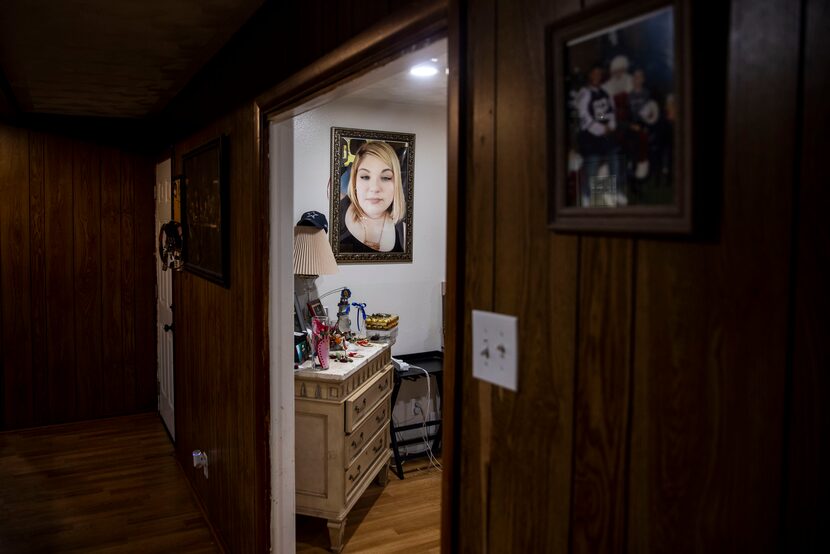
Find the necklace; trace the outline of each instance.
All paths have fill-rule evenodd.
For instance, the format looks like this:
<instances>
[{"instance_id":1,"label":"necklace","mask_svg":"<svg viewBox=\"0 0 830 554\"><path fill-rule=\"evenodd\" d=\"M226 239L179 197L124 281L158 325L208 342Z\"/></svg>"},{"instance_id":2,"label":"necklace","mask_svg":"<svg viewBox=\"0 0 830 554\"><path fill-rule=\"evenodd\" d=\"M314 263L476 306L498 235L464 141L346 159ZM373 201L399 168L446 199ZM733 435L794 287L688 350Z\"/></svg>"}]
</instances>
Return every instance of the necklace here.
<instances>
[{"instance_id":1,"label":"necklace","mask_svg":"<svg viewBox=\"0 0 830 554\"><path fill-rule=\"evenodd\" d=\"M368 232L364 221L368 217L361 217L360 220L364 235L364 244L374 250L380 250L380 246L382 242L382 239L386 224L387 215L388 214L384 213L381 229L378 238L378 242L373 242L368 239Z\"/></svg>"}]
</instances>

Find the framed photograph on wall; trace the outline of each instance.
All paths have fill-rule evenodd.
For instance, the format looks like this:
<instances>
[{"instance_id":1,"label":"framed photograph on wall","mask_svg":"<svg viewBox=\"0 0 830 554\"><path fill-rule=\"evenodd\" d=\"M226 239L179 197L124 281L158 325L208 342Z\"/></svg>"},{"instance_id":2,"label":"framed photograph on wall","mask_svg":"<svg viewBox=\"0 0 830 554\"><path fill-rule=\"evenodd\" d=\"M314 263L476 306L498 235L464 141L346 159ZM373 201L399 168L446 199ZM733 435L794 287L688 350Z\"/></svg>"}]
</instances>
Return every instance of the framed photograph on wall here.
<instances>
[{"instance_id":1,"label":"framed photograph on wall","mask_svg":"<svg viewBox=\"0 0 830 554\"><path fill-rule=\"evenodd\" d=\"M689 0L632 0L601 6L555 24L547 31L549 145L550 149L549 226L555 230L690 234L693 214L692 121L693 95ZM711 86L717 87L721 81L714 63ZM707 115L717 117L718 109Z\"/></svg>"},{"instance_id":2,"label":"framed photograph on wall","mask_svg":"<svg viewBox=\"0 0 830 554\"><path fill-rule=\"evenodd\" d=\"M228 138L221 136L187 153L182 157L183 173L181 191L182 224L184 229L184 254L186 270L227 288L230 284L229 245L229 217Z\"/></svg>"},{"instance_id":3,"label":"framed photograph on wall","mask_svg":"<svg viewBox=\"0 0 830 554\"><path fill-rule=\"evenodd\" d=\"M333 127L331 131L330 228L329 235L333 252L338 263L412 262L415 134Z\"/></svg>"}]
</instances>

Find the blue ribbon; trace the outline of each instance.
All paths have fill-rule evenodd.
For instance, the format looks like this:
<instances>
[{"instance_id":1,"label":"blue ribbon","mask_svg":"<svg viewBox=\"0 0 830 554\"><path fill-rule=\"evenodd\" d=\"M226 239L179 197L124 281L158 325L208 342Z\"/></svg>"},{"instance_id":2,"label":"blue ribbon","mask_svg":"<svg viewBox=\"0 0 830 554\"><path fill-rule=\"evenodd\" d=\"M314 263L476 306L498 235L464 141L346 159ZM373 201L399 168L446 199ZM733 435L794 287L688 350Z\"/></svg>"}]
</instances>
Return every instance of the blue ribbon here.
<instances>
[{"instance_id":1,"label":"blue ribbon","mask_svg":"<svg viewBox=\"0 0 830 554\"><path fill-rule=\"evenodd\" d=\"M358 331L362 330L360 324L361 316L365 324L366 316L365 308L367 303L359 303L355 302L351 304L356 308L357 313L357 317Z\"/></svg>"}]
</instances>

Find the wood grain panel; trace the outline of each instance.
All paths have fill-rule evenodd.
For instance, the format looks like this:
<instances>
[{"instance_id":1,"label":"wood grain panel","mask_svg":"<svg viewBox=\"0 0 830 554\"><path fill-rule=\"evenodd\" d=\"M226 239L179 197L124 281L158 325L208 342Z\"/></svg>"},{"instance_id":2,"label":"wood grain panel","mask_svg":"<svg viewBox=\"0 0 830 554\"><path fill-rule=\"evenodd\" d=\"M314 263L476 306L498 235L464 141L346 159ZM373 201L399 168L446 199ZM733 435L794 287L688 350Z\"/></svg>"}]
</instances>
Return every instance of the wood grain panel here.
<instances>
[{"instance_id":1,"label":"wood grain panel","mask_svg":"<svg viewBox=\"0 0 830 554\"><path fill-rule=\"evenodd\" d=\"M459 537L460 552L481 552L487 541L488 530L490 457L491 442L490 405L490 385L474 379L467 369L471 367L472 340L470 311L474 309L493 310L493 265L494 245L493 206L489 199L494 192L495 146L494 126L495 114L495 1L489 0L480 3L477 11L470 14L469 24L470 34L480 38L469 47L469 94L473 98L470 114L471 129L470 152L468 160L469 189L476 192L466 196L466 270L462 354L465 369L462 380L461 403L463 407L460 449L466 454L459 459L460 505L467 507L459 513L459 527L469 530Z\"/></svg>"},{"instance_id":2,"label":"wood grain panel","mask_svg":"<svg viewBox=\"0 0 830 554\"><path fill-rule=\"evenodd\" d=\"M73 242L75 246L74 265L75 323L77 417L84 420L102 411L102 347L100 339L102 322L101 267L101 230L100 226L101 210L100 162L98 154L89 144L74 142L73 147L73 216L74 229Z\"/></svg>"},{"instance_id":3,"label":"wood grain panel","mask_svg":"<svg viewBox=\"0 0 830 554\"><path fill-rule=\"evenodd\" d=\"M790 138L795 129L798 58L799 14L793 3L769 1L760 4L741 0L732 5L727 133L721 236L714 244L670 244L644 240L640 249L637 290L635 379L636 398L633 429L630 549L636 551L698 552L717 547L733 551L772 552L779 538L782 491L781 472L785 379L787 364L787 333L792 187L780 185L793 182L794 151Z\"/></svg>"},{"instance_id":4,"label":"wood grain panel","mask_svg":"<svg viewBox=\"0 0 830 554\"><path fill-rule=\"evenodd\" d=\"M135 253L136 267L135 296L136 300L135 317L135 359L136 366L135 409L140 412L157 410L157 398L156 369L157 365L156 330L156 268L155 203L154 187L155 183L154 167L149 158L134 156L135 172L136 177L134 194L135 222Z\"/></svg>"},{"instance_id":5,"label":"wood grain panel","mask_svg":"<svg viewBox=\"0 0 830 554\"><path fill-rule=\"evenodd\" d=\"M33 395L31 327L30 248L28 141L28 131L6 127L1 127L0 132L0 199L0 257L0 330L4 347L0 351L0 363L3 371L4 413L3 419L6 425L16 426L30 424L33 419Z\"/></svg>"},{"instance_id":6,"label":"wood grain panel","mask_svg":"<svg viewBox=\"0 0 830 554\"><path fill-rule=\"evenodd\" d=\"M3 394L4 429L52 424L151 409L155 407L154 278L147 275L152 270L153 220L152 165L147 159L106 147L24 129L0 126L3 149L10 144L6 137L16 136L16 151L3 152L4 172L14 164L23 172L1 180L0 210L3 214L0 243L2 257L0 287L0 313L3 319L2 332L2 358L16 361L4 363L3 379L14 385ZM141 188L129 209L130 221L141 219L128 242L140 245L127 251L122 249L121 162L131 164ZM122 306L124 286L122 253L140 276L129 281L129 296L142 299L140 309L132 302L133 330L125 329ZM130 340L141 346L132 350L141 365L126 391L124 367L135 367L135 359L125 359L124 343ZM135 257L136 247L145 253L143 261ZM124 333L134 333L132 340Z\"/></svg>"},{"instance_id":7,"label":"wood grain panel","mask_svg":"<svg viewBox=\"0 0 830 554\"><path fill-rule=\"evenodd\" d=\"M581 242L579 278L579 313L577 327L577 360L574 408L572 520L571 540L573 552L615 552L624 550L625 543L628 436L631 383L630 361L631 335L632 240L628 239L588 238L582 237Z\"/></svg>"},{"instance_id":8,"label":"wood grain panel","mask_svg":"<svg viewBox=\"0 0 830 554\"><path fill-rule=\"evenodd\" d=\"M121 299L123 372L124 388L121 403L122 409L129 413L135 409L136 364L135 360L136 350L135 323L136 303L135 285L136 287L135 228L135 164L129 156L121 156L121 219L120 223L121 239Z\"/></svg>"},{"instance_id":9,"label":"wood grain panel","mask_svg":"<svg viewBox=\"0 0 830 554\"><path fill-rule=\"evenodd\" d=\"M256 405L258 376L254 361L260 359L255 351L254 332L254 251L255 237L251 221L260 215L254 204L254 185L259 182L259 168L254 162L259 146L255 139L257 120L253 106L248 104L176 145L177 164L180 168L180 156L221 134L228 134L230 153L230 210L231 288L226 289L187 272L176 274L174 290L175 326L177 453L184 466L192 466L189 455L195 448L206 451L210 460L210 480L186 467L186 471L220 538L230 551L253 552L264 550L268 540L267 486L268 468L259 468L267 442L264 419L256 416L263 408Z\"/></svg>"},{"instance_id":10,"label":"wood grain panel","mask_svg":"<svg viewBox=\"0 0 830 554\"><path fill-rule=\"evenodd\" d=\"M487 0L479 3L477 11L469 13L469 34L480 39L468 45L469 87L466 92L472 99L469 112L470 132L468 165L467 169L469 193L462 201L465 205L465 230L466 243L464 313L461 357L464 361L460 396L462 408L459 450L465 453L460 459L458 476L460 493L459 504L466 507L459 514L459 526L468 531L459 535L459 552L481 552L487 542L489 502L491 436L490 397L492 388L489 384L473 379L470 371L472 360L471 309L492 311L493 307L494 206L491 201L495 185L495 139L494 132L496 99L495 66L495 0Z\"/></svg>"},{"instance_id":11,"label":"wood grain panel","mask_svg":"<svg viewBox=\"0 0 830 554\"><path fill-rule=\"evenodd\" d=\"M685 245L667 249L664 244L644 240L638 248L636 341L642 346L635 351L635 393L633 417L629 548L633 551L699 551L706 543L699 534L712 519L702 507L705 498L715 493L711 483L718 458L718 413L722 408L717 400L723 396L722 373L725 369L721 356L724 337L723 270L711 257L717 256L717 248L704 245Z\"/></svg>"},{"instance_id":12,"label":"wood grain panel","mask_svg":"<svg viewBox=\"0 0 830 554\"><path fill-rule=\"evenodd\" d=\"M463 95L467 90L470 72L466 65L468 52L467 41L470 30L466 11L456 2L450 2L448 18L448 66L447 189L447 220L446 285L444 306L445 356L443 416L442 458L446 473L441 483L440 549L444 552L458 552L460 542L460 470L462 430L463 425L461 400L464 380L465 330L466 303L464 293L465 273L466 215L465 203L468 172L466 153L469 146L467 132L469 123L467 105Z\"/></svg>"},{"instance_id":13,"label":"wood grain panel","mask_svg":"<svg viewBox=\"0 0 830 554\"><path fill-rule=\"evenodd\" d=\"M270 400L271 396L270 377L270 349L269 309L259 310L252 322L254 331L253 341L254 357L254 388L256 395L254 402L254 421L265 428L255 437L255 478L261 489L255 500L258 504L256 509L259 516L254 521L254 529L261 545L270 545L271 533L271 473L272 465L270 447L271 430ZM253 252L252 286L254 306L270 306L270 264L269 259L270 237L270 169L268 161L270 127L263 124L264 116L257 105L253 108L254 126L253 145L258 145L252 166L254 183L252 193L254 227L252 244ZM256 209L261 206L269 206L269 209Z\"/></svg>"},{"instance_id":14,"label":"wood grain panel","mask_svg":"<svg viewBox=\"0 0 830 554\"><path fill-rule=\"evenodd\" d=\"M101 282L103 303L101 340L102 346L102 389L105 393L102 399L103 414L112 415L122 413L125 385L122 364L123 357L122 276L121 193L121 155L117 150L107 149L101 155L101 261L102 277Z\"/></svg>"},{"instance_id":15,"label":"wood grain panel","mask_svg":"<svg viewBox=\"0 0 830 554\"><path fill-rule=\"evenodd\" d=\"M571 462L570 458L573 404L574 323L577 303L577 280L578 240L570 236L555 236L546 231L547 157L545 107L545 61L543 49L546 24L578 10L578 3L518 2L498 1L497 8L496 50L495 173L494 205L495 247L494 271L495 311L519 316L520 354L519 393L515 394L502 390L493 394L492 437L510 437L511 449L503 449L495 439L492 448L489 550L496 552L567 552L570 505ZM547 525L525 526L519 522L532 520L539 514L546 514ZM516 465L517 458L530 462ZM493 517L497 514L511 514L507 517Z\"/></svg>"},{"instance_id":16,"label":"wood grain panel","mask_svg":"<svg viewBox=\"0 0 830 554\"><path fill-rule=\"evenodd\" d=\"M72 141L56 136L47 136L45 147L45 194L46 248L47 343L50 417L51 421L70 421L76 418L77 411L75 391L76 378L76 361L74 304L73 183Z\"/></svg>"},{"instance_id":17,"label":"wood grain panel","mask_svg":"<svg viewBox=\"0 0 830 554\"><path fill-rule=\"evenodd\" d=\"M41 133L29 132L29 210L30 230L31 294L33 407L33 425L44 425L50 421L47 336L46 264L45 176L45 138Z\"/></svg>"},{"instance_id":18,"label":"wood grain panel","mask_svg":"<svg viewBox=\"0 0 830 554\"><path fill-rule=\"evenodd\" d=\"M800 185L793 231L796 239L794 297L794 321L789 430L789 444L786 479L788 485L782 551L795 552L820 552L830 550L830 514L825 506L830 493L830 479L826 470L830 462L830 390L830 350L826 339L830 334L830 296L825 291L830 278L830 227L826 222L825 207L830 205L830 190L823 175L825 155L830 149L826 130L830 124L830 109L826 100L830 85L829 61L830 41L826 30L830 25L830 7L827 2L811 0L804 3L804 53L802 79L801 143L800 162Z\"/></svg>"},{"instance_id":19,"label":"wood grain panel","mask_svg":"<svg viewBox=\"0 0 830 554\"><path fill-rule=\"evenodd\" d=\"M728 95L724 159L698 158L696 172L709 178L696 185L722 190L722 202L699 207L714 218L716 233L687 240L581 237L571 246L555 234L541 250L536 243L535 207L525 199L546 179L530 145L516 155L514 145L546 140L529 114L538 104L544 76L534 75L536 58L543 55L543 42L534 34L533 19L545 26L567 9L562 1L541 8L533 3L469 3L471 55L466 64L472 78L488 60L487 53L472 54L490 39L473 32L475 18L494 16L496 113L492 128L497 154L495 197L479 207L487 214L495 207L496 250L489 263L474 265L481 248L467 246L467 268L480 273L495 269L495 309L519 314L523 351L518 395L503 393L484 396L464 392L462 433L475 439L499 437L484 479L462 478L458 517L464 522L461 543L477 551L702 552L717 550L756 552L825 550L827 519L821 499L829 494L821 463L827 456L826 378L818 368L826 366L827 312L824 300L827 230L819 221L828 194L820 184L822 152L826 151L826 91L827 11L819 2L732 1L728 87L711 87L706 96ZM536 359L551 357L548 379L563 379L566 371L576 372L572 447L563 433L558 456L573 457L572 482L569 550L549 528L568 516L552 500L547 509L526 510L512 501L538 505L535 495L554 488L555 461L543 466L545 447L538 444L557 434L557 421L543 411L551 406L525 392L523 383L544 384ZM485 446L463 447L459 470L475 472ZM803 107L799 108L799 23L806 24ZM474 164L480 124L470 118L468 156ZM471 87L465 97L474 115L484 93ZM704 18L693 21L697 32L704 35L719 23ZM559 351L571 342L578 352L570 367ZM525 299L531 289L549 309L546 314ZM464 200L472 207L478 181L471 178ZM792 219L797 180L806 183ZM805 143L801 171L796 173L799 139ZM536 325L553 331L547 341L539 342ZM789 389L791 413L787 433L784 400ZM538 490L529 490L512 480L530 479ZM541 419L545 421L530 438L523 435ZM704 143L720 144L720 136L702 136ZM707 132L718 133L717 122L705 121ZM791 367L793 380L788 390L786 376ZM578 305L568 304L576 289ZM545 268L540 251L551 257ZM535 267L525 260L537 253ZM803 108L803 131L797 126ZM528 548L527 536L538 540Z\"/></svg>"}]
</instances>

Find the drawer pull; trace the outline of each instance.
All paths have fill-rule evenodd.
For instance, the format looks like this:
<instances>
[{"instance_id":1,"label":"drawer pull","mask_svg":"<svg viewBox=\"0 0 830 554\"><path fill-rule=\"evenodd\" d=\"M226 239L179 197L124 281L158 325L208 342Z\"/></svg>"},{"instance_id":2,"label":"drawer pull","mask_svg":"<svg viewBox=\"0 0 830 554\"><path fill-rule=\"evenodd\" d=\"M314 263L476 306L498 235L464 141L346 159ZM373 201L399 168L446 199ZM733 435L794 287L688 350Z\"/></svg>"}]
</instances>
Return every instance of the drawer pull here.
<instances>
[{"instance_id":1,"label":"drawer pull","mask_svg":"<svg viewBox=\"0 0 830 554\"><path fill-rule=\"evenodd\" d=\"M373 449L373 453L377 453L378 452L382 449L383 445L383 442L379 442Z\"/></svg>"},{"instance_id":2,"label":"drawer pull","mask_svg":"<svg viewBox=\"0 0 830 554\"><path fill-rule=\"evenodd\" d=\"M362 466L358 465L355 473L349 476L349 481L353 481L359 477L361 473L361 467Z\"/></svg>"},{"instance_id":3,"label":"drawer pull","mask_svg":"<svg viewBox=\"0 0 830 554\"><path fill-rule=\"evenodd\" d=\"M367 401L368 400L364 397L362 401L362 406L356 405L354 407L355 412L359 414L362 410L366 408Z\"/></svg>"},{"instance_id":4,"label":"drawer pull","mask_svg":"<svg viewBox=\"0 0 830 554\"><path fill-rule=\"evenodd\" d=\"M379 423L383 421L387 417L385 408L383 411L376 416L376 423Z\"/></svg>"},{"instance_id":5,"label":"drawer pull","mask_svg":"<svg viewBox=\"0 0 830 554\"><path fill-rule=\"evenodd\" d=\"M364 433L361 431L359 438L352 442L352 449L357 448L357 446L363 442L364 438Z\"/></svg>"},{"instance_id":6,"label":"drawer pull","mask_svg":"<svg viewBox=\"0 0 830 554\"><path fill-rule=\"evenodd\" d=\"M379 391L382 392L386 390L389 386L389 382L388 379L380 383L378 387Z\"/></svg>"}]
</instances>

